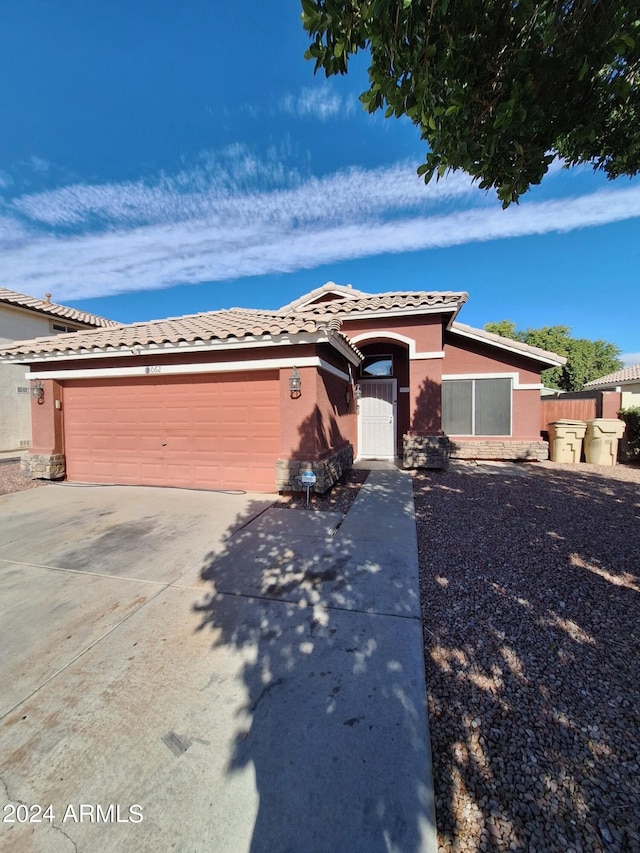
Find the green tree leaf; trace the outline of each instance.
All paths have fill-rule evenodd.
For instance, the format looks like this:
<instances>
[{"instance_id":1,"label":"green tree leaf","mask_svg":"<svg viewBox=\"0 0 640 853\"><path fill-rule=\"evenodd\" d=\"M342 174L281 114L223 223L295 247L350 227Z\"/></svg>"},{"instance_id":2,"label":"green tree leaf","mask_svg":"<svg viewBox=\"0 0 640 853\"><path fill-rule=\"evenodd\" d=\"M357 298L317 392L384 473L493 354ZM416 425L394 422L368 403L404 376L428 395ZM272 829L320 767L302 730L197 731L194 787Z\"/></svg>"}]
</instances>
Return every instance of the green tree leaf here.
<instances>
[{"instance_id":1,"label":"green tree leaf","mask_svg":"<svg viewBox=\"0 0 640 853\"><path fill-rule=\"evenodd\" d=\"M407 115L425 140L436 159L423 174L430 177L436 170L466 170L482 188L493 189L505 208L533 186L540 183L556 155L570 165L587 162L610 178L640 173L640 10L637 0L599 0L581 3L560 3L555 0L522 0L516 3L499 0L351 0L302 0L302 23L312 42L305 56L327 75L347 73L349 56L366 49L370 54L368 98L361 98L370 113L382 108L388 117Z\"/></svg>"}]
</instances>

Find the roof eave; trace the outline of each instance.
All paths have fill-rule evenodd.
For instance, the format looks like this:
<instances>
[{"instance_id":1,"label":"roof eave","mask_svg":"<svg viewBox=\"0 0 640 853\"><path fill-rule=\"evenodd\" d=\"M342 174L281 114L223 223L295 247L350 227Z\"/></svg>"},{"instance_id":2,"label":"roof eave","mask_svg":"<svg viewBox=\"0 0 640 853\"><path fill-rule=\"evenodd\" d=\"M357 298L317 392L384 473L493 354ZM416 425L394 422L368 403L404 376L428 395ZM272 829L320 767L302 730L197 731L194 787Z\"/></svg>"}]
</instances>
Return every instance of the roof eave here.
<instances>
[{"instance_id":1,"label":"roof eave","mask_svg":"<svg viewBox=\"0 0 640 853\"><path fill-rule=\"evenodd\" d=\"M428 306L414 306L402 308L380 308L363 311L352 312L339 315L343 323L347 323L357 321L361 319L386 319L390 317L411 316L417 316L427 314L451 314L451 318L448 324L454 321L464 302L453 304Z\"/></svg>"},{"instance_id":2,"label":"roof eave","mask_svg":"<svg viewBox=\"0 0 640 853\"><path fill-rule=\"evenodd\" d=\"M455 327L451 326L448 330L453 334L470 339L482 344L504 350L523 357L528 358L551 367L566 365L567 359L554 353L536 348L523 349L506 338L495 340L499 336L493 336L489 337L479 330L475 330L470 327L465 327L463 330L459 325Z\"/></svg>"},{"instance_id":3,"label":"roof eave","mask_svg":"<svg viewBox=\"0 0 640 853\"><path fill-rule=\"evenodd\" d=\"M56 350L52 352L36 351L11 353L6 351L0 358L1 362L24 365L47 362L62 362L84 360L97 360L120 357L172 355L189 353L220 352L268 347L329 343L354 365L358 365L363 357L361 352L346 339L344 335L332 328L322 328L312 332L303 332L294 334L286 333L279 335L250 336L213 341L188 341L141 344L136 343L117 346L110 346Z\"/></svg>"}]
</instances>

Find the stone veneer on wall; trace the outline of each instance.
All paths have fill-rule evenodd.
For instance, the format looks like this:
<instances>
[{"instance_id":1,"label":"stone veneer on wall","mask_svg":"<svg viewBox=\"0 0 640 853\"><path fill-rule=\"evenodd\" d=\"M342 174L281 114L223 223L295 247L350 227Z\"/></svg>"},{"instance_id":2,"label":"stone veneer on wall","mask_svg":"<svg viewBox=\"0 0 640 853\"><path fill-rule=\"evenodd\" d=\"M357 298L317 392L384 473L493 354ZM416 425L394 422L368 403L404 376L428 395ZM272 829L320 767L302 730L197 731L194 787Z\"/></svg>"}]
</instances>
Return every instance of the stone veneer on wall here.
<instances>
[{"instance_id":1,"label":"stone veneer on wall","mask_svg":"<svg viewBox=\"0 0 640 853\"><path fill-rule=\"evenodd\" d=\"M468 440L450 439L450 458L465 459L480 459L510 461L546 461L549 457L549 443L545 441L508 440L508 439L494 441L488 440Z\"/></svg>"},{"instance_id":2,"label":"stone veneer on wall","mask_svg":"<svg viewBox=\"0 0 640 853\"><path fill-rule=\"evenodd\" d=\"M548 441L505 440L470 440L450 439L445 436L417 436L405 435L403 442L403 468L446 468L450 459L478 459L512 461L546 461L549 457Z\"/></svg>"},{"instance_id":3,"label":"stone veneer on wall","mask_svg":"<svg viewBox=\"0 0 640 853\"><path fill-rule=\"evenodd\" d=\"M22 460L21 466L24 473L30 474L33 479L41 479L54 480L63 479L65 475L65 458L63 454L30 454Z\"/></svg>"},{"instance_id":4,"label":"stone veneer on wall","mask_svg":"<svg viewBox=\"0 0 640 853\"><path fill-rule=\"evenodd\" d=\"M353 466L353 448L350 444L336 453L322 460L310 461L286 460L276 460L276 488L277 492L305 491L300 479L303 471L310 470L316 474L317 480L314 490L320 494L324 493L339 480L341 476Z\"/></svg>"},{"instance_id":5,"label":"stone veneer on wall","mask_svg":"<svg viewBox=\"0 0 640 853\"><path fill-rule=\"evenodd\" d=\"M403 467L409 469L421 468L434 469L447 468L449 460L449 442L446 436L426 436L404 435L403 440Z\"/></svg>"}]
</instances>

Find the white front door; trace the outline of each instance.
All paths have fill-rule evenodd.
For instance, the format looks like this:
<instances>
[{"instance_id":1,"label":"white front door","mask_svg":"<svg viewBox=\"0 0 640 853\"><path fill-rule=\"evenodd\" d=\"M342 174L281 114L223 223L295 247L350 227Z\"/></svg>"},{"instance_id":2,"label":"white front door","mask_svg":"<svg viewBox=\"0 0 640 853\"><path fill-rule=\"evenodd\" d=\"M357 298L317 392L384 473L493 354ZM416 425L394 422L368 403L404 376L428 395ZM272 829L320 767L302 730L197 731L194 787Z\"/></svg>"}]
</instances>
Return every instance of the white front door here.
<instances>
[{"instance_id":1,"label":"white front door","mask_svg":"<svg viewBox=\"0 0 640 853\"><path fill-rule=\"evenodd\" d=\"M397 390L396 379L387 378L383 379L360 379L361 396L359 401L358 434L359 458L394 459L396 454L396 412Z\"/></svg>"}]
</instances>

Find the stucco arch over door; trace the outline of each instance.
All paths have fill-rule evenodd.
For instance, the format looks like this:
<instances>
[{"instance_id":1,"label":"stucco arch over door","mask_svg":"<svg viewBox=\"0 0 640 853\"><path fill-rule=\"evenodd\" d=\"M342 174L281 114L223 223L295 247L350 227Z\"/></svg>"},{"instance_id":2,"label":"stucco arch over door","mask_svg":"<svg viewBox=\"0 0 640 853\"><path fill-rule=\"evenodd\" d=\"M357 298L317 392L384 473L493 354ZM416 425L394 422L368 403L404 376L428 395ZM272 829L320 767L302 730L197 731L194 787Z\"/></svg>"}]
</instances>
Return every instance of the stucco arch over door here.
<instances>
[{"instance_id":1,"label":"stucco arch over door","mask_svg":"<svg viewBox=\"0 0 640 853\"><path fill-rule=\"evenodd\" d=\"M372 335L357 344L364 357L358 377L362 395L368 399L359 405L359 437L358 456L365 457L390 458L400 455L402 446L402 437L409 429L409 343L400 342L392 336ZM384 427L392 431L387 442L384 436ZM385 371L387 359L391 362L389 371ZM384 372L378 372L377 367Z\"/></svg>"}]
</instances>

